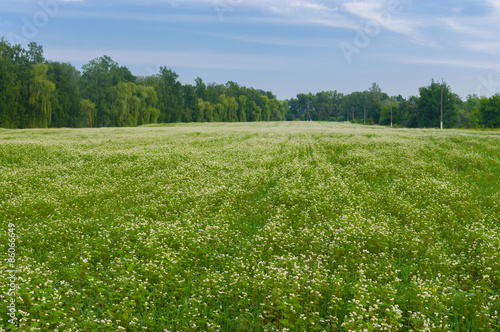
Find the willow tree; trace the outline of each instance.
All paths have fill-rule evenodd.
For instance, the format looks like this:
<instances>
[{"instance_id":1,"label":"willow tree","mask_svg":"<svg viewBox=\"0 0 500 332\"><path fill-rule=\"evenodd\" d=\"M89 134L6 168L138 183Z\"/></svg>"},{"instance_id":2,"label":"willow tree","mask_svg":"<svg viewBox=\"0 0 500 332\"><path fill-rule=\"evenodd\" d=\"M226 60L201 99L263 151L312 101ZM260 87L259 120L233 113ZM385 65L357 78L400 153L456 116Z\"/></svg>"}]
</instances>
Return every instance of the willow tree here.
<instances>
[{"instance_id":1,"label":"willow tree","mask_svg":"<svg viewBox=\"0 0 500 332\"><path fill-rule=\"evenodd\" d=\"M56 89L55 84L47 79L48 66L45 64L38 64L33 66L32 71L32 80L30 87L29 103L33 105L33 113L29 121L29 126L33 128L47 128L51 120L52 106L51 99Z\"/></svg>"},{"instance_id":2,"label":"willow tree","mask_svg":"<svg viewBox=\"0 0 500 332\"><path fill-rule=\"evenodd\" d=\"M87 99L81 99L81 104L82 114L84 115L85 125L87 127L88 127L92 128L96 126L96 105L91 100Z\"/></svg>"},{"instance_id":3,"label":"willow tree","mask_svg":"<svg viewBox=\"0 0 500 332\"><path fill-rule=\"evenodd\" d=\"M140 101L138 123L138 125L150 124L151 123L157 123L160 112L156 107L158 101L158 97L156 92L153 87L149 87L138 85L135 90L135 94L136 94Z\"/></svg>"}]
</instances>

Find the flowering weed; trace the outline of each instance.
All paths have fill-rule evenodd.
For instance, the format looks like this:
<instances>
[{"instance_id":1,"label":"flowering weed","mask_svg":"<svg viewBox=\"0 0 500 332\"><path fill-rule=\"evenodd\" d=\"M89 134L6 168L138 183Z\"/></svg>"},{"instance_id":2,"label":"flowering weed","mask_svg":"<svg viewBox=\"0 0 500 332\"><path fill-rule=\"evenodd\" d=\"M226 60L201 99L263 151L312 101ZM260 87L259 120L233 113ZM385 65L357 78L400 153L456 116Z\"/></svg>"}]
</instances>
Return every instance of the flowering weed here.
<instances>
[{"instance_id":1,"label":"flowering weed","mask_svg":"<svg viewBox=\"0 0 500 332\"><path fill-rule=\"evenodd\" d=\"M17 313L19 331L466 331L491 331L500 330L500 132L417 130L396 130L347 124L295 122L291 123L187 124L110 129L0 131L0 213L4 229L0 236L0 258L7 260L8 222L16 225ZM0 332L12 328L7 317L7 273L0 275Z\"/></svg>"}]
</instances>

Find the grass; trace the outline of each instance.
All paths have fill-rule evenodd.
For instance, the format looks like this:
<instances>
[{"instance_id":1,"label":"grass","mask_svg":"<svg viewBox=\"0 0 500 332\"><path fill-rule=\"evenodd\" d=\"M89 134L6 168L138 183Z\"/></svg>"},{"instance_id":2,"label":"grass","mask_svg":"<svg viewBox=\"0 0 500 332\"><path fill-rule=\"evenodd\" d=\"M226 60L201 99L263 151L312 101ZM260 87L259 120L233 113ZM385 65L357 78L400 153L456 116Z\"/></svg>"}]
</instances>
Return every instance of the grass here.
<instances>
[{"instance_id":1,"label":"grass","mask_svg":"<svg viewBox=\"0 0 500 332\"><path fill-rule=\"evenodd\" d=\"M4 263L8 257L8 224L15 225L17 282L16 317L21 320L16 328L8 323L9 264L1 264L0 289L0 331L278 331L500 331L500 132L477 131L392 129L348 124L295 122L285 123L215 124L185 124L116 129L0 130L0 212L3 228L0 237L0 257Z\"/></svg>"}]
</instances>

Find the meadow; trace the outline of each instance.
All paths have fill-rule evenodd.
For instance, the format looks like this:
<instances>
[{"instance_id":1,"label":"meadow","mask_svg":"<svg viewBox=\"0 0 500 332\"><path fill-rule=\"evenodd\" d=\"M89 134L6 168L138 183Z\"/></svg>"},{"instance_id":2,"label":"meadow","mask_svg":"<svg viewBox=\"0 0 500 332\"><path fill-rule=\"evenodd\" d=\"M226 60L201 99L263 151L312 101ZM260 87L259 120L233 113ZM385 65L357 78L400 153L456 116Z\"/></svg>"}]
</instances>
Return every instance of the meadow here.
<instances>
[{"instance_id":1,"label":"meadow","mask_svg":"<svg viewBox=\"0 0 500 332\"><path fill-rule=\"evenodd\" d=\"M187 124L99 129L0 130L0 267L0 331L500 331L500 132L421 129L415 130L337 123L285 122L281 123ZM16 308L17 328L8 323L9 284L9 228L15 232Z\"/></svg>"}]
</instances>

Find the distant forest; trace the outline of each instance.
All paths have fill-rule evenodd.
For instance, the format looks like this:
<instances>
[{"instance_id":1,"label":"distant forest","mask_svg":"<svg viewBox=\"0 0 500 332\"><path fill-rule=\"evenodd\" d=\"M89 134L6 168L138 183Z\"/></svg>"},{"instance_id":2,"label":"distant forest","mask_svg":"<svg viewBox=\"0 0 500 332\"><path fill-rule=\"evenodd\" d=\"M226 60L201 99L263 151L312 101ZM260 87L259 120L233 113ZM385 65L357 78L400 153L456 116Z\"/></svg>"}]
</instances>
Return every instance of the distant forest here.
<instances>
[{"instance_id":1,"label":"distant forest","mask_svg":"<svg viewBox=\"0 0 500 332\"><path fill-rule=\"evenodd\" d=\"M402 127L439 127L441 119L441 99L443 95L443 120L445 128L500 128L500 94L488 98L470 94L465 102L450 90L449 85L432 81L430 85L419 89L419 95L406 99L400 95L389 97L375 82L367 91L344 94L335 91L301 94L289 100L279 101L272 92L241 86L231 81L225 84L205 83L198 77L193 85L179 83L177 73L163 66L156 75L141 77L134 76L127 67L121 66L106 55L96 59L83 66L81 72L71 64L49 61L44 58L42 46L30 42L27 49L19 45L11 45L2 38L0 42L0 128L112 127L133 126L155 123L200 122L293 121L350 121L356 123L391 125Z\"/></svg>"}]
</instances>

